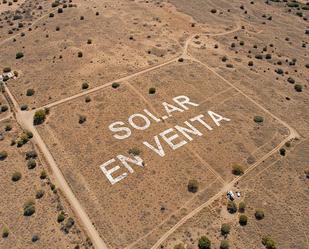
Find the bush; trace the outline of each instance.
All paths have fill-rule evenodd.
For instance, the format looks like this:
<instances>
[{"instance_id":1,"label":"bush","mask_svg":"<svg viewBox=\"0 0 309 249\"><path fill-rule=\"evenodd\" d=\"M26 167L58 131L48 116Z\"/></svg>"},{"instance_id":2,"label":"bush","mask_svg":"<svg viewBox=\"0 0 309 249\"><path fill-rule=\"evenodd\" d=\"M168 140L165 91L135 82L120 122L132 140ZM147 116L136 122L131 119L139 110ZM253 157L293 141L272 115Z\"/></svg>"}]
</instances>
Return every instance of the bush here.
<instances>
[{"instance_id":1,"label":"bush","mask_svg":"<svg viewBox=\"0 0 309 249\"><path fill-rule=\"evenodd\" d=\"M12 181L16 182L20 180L22 176L23 175L19 172L14 172L11 179L12 179Z\"/></svg>"},{"instance_id":2,"label":"bush","mask_svg":"<svg viewBox=\"0 0 309 249\"><path fill-rule=\"evenodd\" d=\"M45 190L40 189L42 190L39 190L37 191L35 196L37 200L38 199L39 199L43 197L45 192L43 191Z\"/></svg>"},{"instance_id":3,"label":"bush","mask_svg":"<svg viewBox=\"0 0 309 249\"><path fill-rule=\"evenodd\" d=\"M281 75L285 72L280 68L277 68L275 71L276 73Z\"/></svg>"},{"instance_id":4,"label":"bush","mask_svg":"<svg viewBox=\"0 0 309 249\"><path fill-rule=\"evenodd\" d=\"M304 172L307 178L309 179L309 169L305 169Z\"/></svg>"},{"instance_id":5,"label":"bush","mask_svg":"<svg viewBox=\"0 0 309 249\"><path fill-rule=\"evenodd\" d=\"M113 84L112 82L112 87L116 89L117 88L121 85L120 84L116 82L114 82Z\"/></svg>"},{"instance_id":6,"label":"bush","mask_svg":"<svg viewBox=\"0 0 309 249\"><path fill-rule=\"evenodd\" d=\"M241 211L241 213L245 212L246 204L244 202L240 202L239 205L238 209L240 213Z\"/></svg>"},{"instance_id":7,"label":"bush","mask_svg":"<svg viewBox=\"0 0 309 249\"><path fill-rule=\"evenodd\" d=\"M42 180L47 178L47 174L45 170L42 170L40 175L40 179L42 179Z\"/></svg>"},{"instance_id":8,"label":"bush","mask_svg":"<svg viewBox=\"0 0 309 249\"><path fill-rule=\"evenodd\" d=\"M294 84L295 82L295 80L291 77L290 76L287 80L289 83Z\"/></svg>"},{"instance_id":9,"label":"bush","mask_svg":"<svg viewBox=\"0 0 309 249\"><path fill-rule=\"evenodd\" d=\"M27 201L24 205L24 216L30 216L34 214L35 212L35 202L32 200Z\"/></svg>"},{"instance_id":10,"label":"bush","mask_svg":"<svg viewBox=\"0 0 309 249\"><path fill-rule=\"evenodd\" d=\"M36 152L37 151L29 151L27 152L26 152L25 156L26 160L28 160L32 158L33 159L34 159L38 156Z\"/></svg>"},{"instance_id":11,"label":"bush","mask_svg":"<svg viewBox=\"0 0 309 249\"><path fill-rule=\"evenodd\" d=\"M281 156L285 156L286 152L285 148L280 148L279 152Z\"/></svg>"},{"instance_id":12,"label":"bush","mask_svg":"<svg viewBox=\"0 0 309 249\"><path fill-rule=\"evenodd\" d=\"M247 221L248 219L246 215L242 214L243 215L240 215L239 219L239 223L242 227L243 226L247 225Z\"/></svg>"},{"instance_id":13,"label":"bush","mask_svg":"<svg viewBox=\"0 0 309 249\"><path fill-rule=\"evenodd\" d=\"M58 215L57 220L57 222L60 223L65 220L65 216L63 212L62 212Z\"/></svg>"},{"instance_id":14,"label":"bush","mask_svg":"<svg viewBox=\"0 0 309 249\"><path fill-rule=\"evenodd\" d=\"M89 88L89 84L87 82L83 82L85 83L82 83L82 89L84 90Z\"/></svg>"},{"instance_id":15,"label":"bush","mask_svg":"<svg viewBox=\"0 0 309 249\"><path fill-rule=\"evenodd\" d=\"M24 105L21 105L20 109L23 111L25 111L29 108L28 107L26 104L22 104Z\"/></svg>"},{"instance_id":16,"label":"bush","mask_svg":"<svg viewBox=\"0 0 309 249\"><path fill-rule=\"evenodd\" d=\"M228 201L227 206L227 208L228 212L232 214L237 212L237 206L234 201Z\"/></svg>"},{"instance_id":17,"label":"bush","mask_svg":"<svg viewBox=\"0 0 309 249\"><path fill-rule=\"evenodd\" d=\"M302 92L303 86L299 84L296 84L294 87L294 89L298 92Z\"/></svg>"},{"instance_id":18,"label":"bush","mask_svg":"<svg viewBox=\"0 0 309 249\"><path fill-rule=\"evenodd\" d=\"M248 64L248 66L253 66L253 61L249 61Z\"/></svg>"},{"instance_id":19,"label":"bush","mask_svg":"<svg viewBox=\"0 0 309 249\"><path fill-rule=\"evenodd\" d=\"M135 147L130 149L129 149L128 153L134 155L139 155L141 153L139 149Z\"/></svg>"},{"instance_id":20,"label":"bush","mask_svg":"<svg viewBox=\"0 0 309 249\"><path fill-rule=\"evenodd\" d=\"M27 165L28 169L34 169L35 168L37 164L35 160L34 159L30 159L29 161L28 159Z\"/></svg>"},{"instance_id":21,"label":"bush","mask_svg":"<svg viewBox=\"0 0 309 249\"><path fill-rule=\"evenodd\" d=\"M216 9L211 9L211 13L215 14L217 11Z\"/></svg>"},{"instance_id":22,"label":"bush","mask_svg":"<svg viewBox=\"0 0 309 249\"><path fill-rule=\"evenodd\" d=\"M5 131L11 131L12 130L12 126L9 124L5 126Z\"/></svg>"},{"instance_id":23,"label":"bush","mask_svg":"<svg viewBox=\"0 0 309 249\"><path fill-rule=\"evenodd\" d=\"M2 105L0 109L1 112L6 112L8 110L8 106L6 105Z\"/></svg>"},{"instance_id":24,"label":"bush","mask_svg":"<svg viewBox=\"0 0 309 249\"><path fill-rule=\"evenodd\" d=\"M241 165L235 164L232 166L232 172L234 175L238 175L238 176L243 174L244 172L243 167Z\"/></svg>"},{"instance_id":25,"label":"bush","mask_svg":"<svg viewBox=\"0 0 309 249\"><path fill-rule=\"evenodd\" d=\"M149 88L149 94L155 94L156 90L154 87L150 87L152 88Z\"/></svg>"},{"instance_id":26,"label":"bush","mask_svg":"<svg viewBox=\"0 0 309 249\"><path fill-rule=\"evenodd\" d=\"M262 60L263 58L264 57L260 54L255 55L255 58L258 59Z\"/></svg>"},{"instance_id":27,"label":"bush","mask_svg":"<svg viewBox=\"0 0 309 249\"><path fill-rule=\"evenodd\" d=\"M87 42L87 44L92 44L92 40L90 39L88 39Z\"/></svg>"},{"instance_id":28,"label":"bush","mask_svg":"<svg viewBox=\"0 0 309 249\"><path fill-rule=\"evenodd\" d=\"M184 249L186 248L182 245L184 244L178 244L174 246L174 249Z\"/></svg>"},{"instance_id":29,"label":"bush","mask_svg":"<svg viewBox=\"0 0 309 249\"><path fill-rule=\"evenodd\" d=\"M62 8L58 8L57 12L59 13L63 13L63 9Z\"/></svg>"},{"instance_id":30,"label":"bush","mask_svg":"<svg viewBox=\"0 0 309 249\"><path fill-rule=\"evenodd\" d=\"M33 235L31 239L31 240L33 243L39 240L39 236L37 235Z\"/></svg>"},{"instance_id":31,"label":"bush","mask_svg":"<svg viewBox=\"0 0 309 249\"><path fill-rule=\"evenodd\" d=\"M47 113L46 115L46 110L44 109L39 109L41 110L37 110L34 115L33 122L34 125L38 125L43 123L45 121L46 117Z\"/></svg>"},{"instance_id":32,"label":"bush","mask_svg":"<svg viewBox=\"0 0 309 249\"><path fill-rule=\"evenodd\" d=\"M221 225L221 235L225 236L229 234L230 233L230 229L231 229L230 225L226 223L225 223Z\"/></svg>"},{"instance_id":33,"label":"bush","mask_svg":"<svg viewBox=\"0 0 309 249\"><path fill-rule=\"evenodd\" d=\"M80 58L83 57L83 54L80 50L78 53L78 57Z\"/></svg>"},{"instance_id":34,"label":"bush","mask_svg":"<svg viewBox=\"0 0 309 249\"><path fill-rule=\"evenodd\" d=\"M92 99L88 96L86 96L85 101L87 103L89 103L91 100Z\"/></svg>"},{"instance_id":35,"label":"bush","mask_svg":"<svg viewBox=\"0 0 309 249\"><path fill-rule=\"evenodd\" d=\"M265 58L269 60L270 59L272 58L271 54L266 54Z\"/></svg>"},{"instance_id":36,"label":"bush","mask_svg":"<svg viewBox=\"0 0 309 249\"><path fill-rule=\"evenodd\" d=\"M11 72L11 68L10 67L6 67L4 68L3 69L3 73L6 73Z\"/></svg>"},{"instance_id":37,"label":"bush","mask_svg":"<svg viewBox=\"0 0 309 249\"><path fill-rule=\"evenodd\" d=\"M9 230L7 226L4 226L2 232L2 236L3 238L7 238L9 235Z\"/></svg>"},{"instance_id":38,"label":"bush","mask_svg":"<svg viewBox=\"0 0 309 249\"><path fill-rule=\"evenodd\" d=\"M255 214L255 218L258 220L262 220L264 217L264 211L261 209L256 209Z\"/></svg>"},{"instance_id":39,"label":"bush","mask_svg":"<svg viewBox=\"0 0 309 249\"><path fill-rule=\"evenodd\" d=\"M7 158L8 154L6 151L1 151L0 154L0 160L5 160Z\"/></svg>"},{"instance_id":40,"label":"bush","mask_svg":"<svg viewBox=\"0 0 309 249\"><path fill-rule=\"evenodd\" d=\"M35 92L34 89L27 89L26 94L28 96L30 96L34 95Z\"/></svg>"},{"instance_id":41,"label":"bush","mask_svg":"<svg viewBox=\"0 0 309 249\"><path fill-rule=\"evenodd\" d=\"M187 187L189 192L194 193L196 193L198 190L198 184L197 180L189 180Z\"/></svg>"},{"instance_id":42,"label":"bush","mask_svg":"<svg viewBox=\"0 0 309 249\"><path fill-rule=\"evenodd\" d=\"M17 52L16 55L16 59L19 59L25 56L24 55L22 52Z\"/></svg>"},{"instance_id":43,"label":"bush","mask_svg":"<svg viewBox=\"0 0 309 249\"><path fill-rule=\"evenodd\" d=\"M264 245L266 249L276 249L276 242L268 235L264 236L263 236L262 240L262 244Z\"/></svg>"},{"instance_id":44,"label":"bush","mask_svg":"<svg viewBox=\"0 0 309 249\"><path fill-rule=\"evenodd\" d=\"M82 123L86 122L87 118L85 117L87 116L81 115L79 117L79 124L84 124Z\"/></svg>"},{"instance_id":45,"label":"bush","mask_svg":"<svg viewBox=\"0 0 309 249\"><path fill-rule=\"evenodd\" d=\"M258 123L262 123L264 120L264 118L260 116L254 116L254 122Z\"/></svg>"},{"instance_id":46,"label":"bush","mask_svg":"<svg viewBox=\"0 0 309 249\"><path fill-rule=\"evenodd\" d=\"M202 236L199 240L198 243L198 248L201 249L211 249L211 242L206 236Z\"/></svg>"},{"instance_id":47,"label":"bush","mask_svg":"<svg viewBox=\"0 0 309 249\"><path fill-rule=\"evenodd\" d=\"M67 221L66 222L65 227L68 229L70 229L75 223L73 218L69 217Z\"/></svg>"},{"instance_id":48,"label":"bush","mask_svg":"<svg viewBox=\"0 0 309 249\"><path fill-rule=\"evenodd\" d=\"M221 241L220 245L220 249L228 249L229 247L229 241L228 240L225 240Z\"/></svg>"}]
</instances>

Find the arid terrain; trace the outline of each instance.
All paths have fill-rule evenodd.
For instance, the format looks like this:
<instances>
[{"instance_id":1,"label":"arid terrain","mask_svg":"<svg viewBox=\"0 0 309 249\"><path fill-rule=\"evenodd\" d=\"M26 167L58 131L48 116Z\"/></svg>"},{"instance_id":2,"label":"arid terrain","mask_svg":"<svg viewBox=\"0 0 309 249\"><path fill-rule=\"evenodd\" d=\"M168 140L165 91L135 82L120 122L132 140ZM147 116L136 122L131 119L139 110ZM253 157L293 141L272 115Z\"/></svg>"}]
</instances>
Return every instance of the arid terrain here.
<instances>
[{"instance_id":1,"label":"arid terrain","mask_svg":"<svg viewBox=\"0 0 309 249\"><path fill-rule=\"evenodd\" d=\"M309 77L309 1L275 0L232 1L190 0L0 0L0 82L1 86L0 109L0 163L1 171L0 248L60 248L139 249L191 249L227 248L309 249L309 95L308 91Z\"/></svg>"}]
</instances>

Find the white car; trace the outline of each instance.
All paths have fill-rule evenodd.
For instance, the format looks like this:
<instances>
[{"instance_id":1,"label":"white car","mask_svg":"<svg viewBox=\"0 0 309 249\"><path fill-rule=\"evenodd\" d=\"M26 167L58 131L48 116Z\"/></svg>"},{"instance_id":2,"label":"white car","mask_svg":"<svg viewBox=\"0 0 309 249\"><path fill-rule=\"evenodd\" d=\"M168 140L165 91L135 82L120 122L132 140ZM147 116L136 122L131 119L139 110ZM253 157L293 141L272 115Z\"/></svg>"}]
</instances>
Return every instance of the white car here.
<instances>
[{"instance_id":1,"label":"white car","mask_svg":"<svg viewBox=\"0 0 309 249\"><path fill-rule=\"evenodd\" d=\"M227 193L227 197L231 200L233 201L235 198L235 196L233 192L232 191L228 191Z\"/></svg>"}]
</instances>

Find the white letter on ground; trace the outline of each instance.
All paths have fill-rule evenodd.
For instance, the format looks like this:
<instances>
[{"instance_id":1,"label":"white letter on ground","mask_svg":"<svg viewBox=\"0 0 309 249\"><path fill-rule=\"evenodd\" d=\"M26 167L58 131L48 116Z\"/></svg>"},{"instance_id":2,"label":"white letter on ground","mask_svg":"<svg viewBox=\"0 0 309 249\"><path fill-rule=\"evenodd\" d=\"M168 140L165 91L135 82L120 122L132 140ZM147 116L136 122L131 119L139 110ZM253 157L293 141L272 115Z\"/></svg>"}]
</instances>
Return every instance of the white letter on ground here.
<instances>
[{"instance_id":1,"label":"white letter on ground","mask_svg":"<svg viewBox=\"0 0 309 249\"><path fill-rule=\"evenodd\" d=\"M117 157L121 162L128 170L131 173L135 172L134 171L130 165L129 166L128 162L139 166L142 167L143 167L143 160L138 156L134 156L135 159L130 158L122 155L118 155Z\"/></svg>"},{"instance_id":2,"label":"white letter on ground","mask_svg":"<svg viewBox=\"0 0 309 249\"><path fill-rule=\"evenodd\" d=\"M166 113L167 111L168 116L171 116L170 112L171 113L175 111L183 112L183 110L177 107L172 105L165 102L162 103L163 107L164 106Z\"/></svg>"},{"instance_id":3,"label":"white letter on ground","mask_svg":"<svg viewBox=\"0 0 309 249\"><path fill-rule=\"evenodd\" d=\"M126 133L123 135L117 135L119 134L112 135L117 139L124 139L130 137L131 133L131 130L127 127L115 127L113 126L120 125L124 125L124 123L120 121L116 121L118 122L115 122L109 125L109 129L114 132L119 132L123 131Z\"/></svg>"},{"instance_id":4,"label":"white letter on ground","mask_svg":"<svg viewBox=\"0 0 309 249\"><path fill-rule=\"evenodd\" d=\"M183 134L190 142L191 140L192 142L193 138L187 134L188 133L190 133L198 136L202 136L202 133L193 126L187 121L183 122L189 127L192 129L188 129L188 128L177 125L175 126L176 130L177 130Z\"/></svg>"},{"instance_id":5,"label":"white letter on ground","mask_svg":"<svg viewBox=\"0 0 309 249\"><path fill-rule=\"evenodd\" d=\"M190 119L190 121L194 122L192 121L198 121L203 125L209 130L213 130L213 128L211 127L205 122L200 118L202 118L205 116L201 114L195 117Z\"/></svg>"},{"instance_id":6,"label":"white letter on ground","mask_svg":"<svg viewBox=\"0 0 309 249\"><path fill-rule=\"evenodd\" d=\"M230 121L230 119L224 117L211 111L208 111L209 116L211 117L217 126L220 126L220 123L219 123L221 120Z\"/></svg>"},{"instance_id":7,"label":"white letter on ground","mask_svg":"<svg viewBox=\"0 0 309 249\"><path fill-rule=\"evenodd\" d=\"M175 102L183 108L183 109L188 110L189 108L185 106L187 105L198 106L200 105L192 102L190 102L190 100L187 96L181 95L183 96L178 96L173 98L174 103Z\"/></svg>"},{"instance_id":8,"label":"white letter on ground","mask_svg":"<svg viewBox=\"0 0 309 249\"><path fill-rule=\"evenodd\" d=\"M173 150L175 150L180 147L188 143L184 140L178 143L179 144L174 144L171 142L180 136L177 133L173 135L170 137L166 137L167 134L172 132L175 130L172 128L166 130L161 133L160 134L160 135L168 144Z\"/></svg>"},{"instance_id":9,"label":"white letter on ground","mask_svg":"<svg viewBox=\"0 0 309 249\"><path fill-rule=\"evenodd\" d=\"M134 127L134 128L139 130L143 130L147 129L150 125L150 120L145 116L141 114L137 114L139 113L135 114L134 114L130 116L128 120L132 127ZM136 125L133 121L133 117L134 118L137 117L141 117L145 122L144 126L140 126Z\"/></svg>"},{"instance_id":10,"label":"white letter on ground","mask_svg":"<svg viewBox=\"0 0 309 249\"><path fill-rule=\"evenodd\" d=\"M152 145L145 141L142 143L146 146L155 152L160 156L162 157L165 156L165 153L159 140L158 136L154 136L154 137L156 144L157 147L152 146Z\"/></svg>"},{"instance_id":11,"label":"white letter on ground","mask_svg":"<svg viewBox=\"0 0 309 249\"><path fill-rule=\"evenodd\" d=\"M112 159L104 163L100 166L101 169L108 179L112 185L123 179L127 176L127 173L123 173L123 174L115 178L113 178L111 174L121 168L118 165L108 170L106 168L108 165L116 161L114 160L116 159Z\"/></svg>"}]
</instances>

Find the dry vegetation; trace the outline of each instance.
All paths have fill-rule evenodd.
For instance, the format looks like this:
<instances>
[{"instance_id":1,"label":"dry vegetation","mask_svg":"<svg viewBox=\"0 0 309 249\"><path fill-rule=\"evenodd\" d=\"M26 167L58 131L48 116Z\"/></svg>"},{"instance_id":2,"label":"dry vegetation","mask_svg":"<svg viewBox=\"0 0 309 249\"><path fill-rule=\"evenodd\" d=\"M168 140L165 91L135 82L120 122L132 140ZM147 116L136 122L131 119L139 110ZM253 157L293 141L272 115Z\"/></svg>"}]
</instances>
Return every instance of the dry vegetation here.
<instances>
[{"instance_id":1,"label":"dry vegetation","mask_svg":"<svg viewBox=\"0 0 309 249\"><path fill-rule=\"evenodd\" d=\"M308 91L309 75L308 45L309 39L309 3L286 0L221 1L181 0L68 0L64 1L38 0L0 0L0 69L5 73L12 71L13 79L6 77L1 85L0 110L1 209L0 216L0 248L80 248L92 247L65 198L53 184L53 171L42 158L49 158L33 146L33 139L42 138L69 186L88 215L94 227L109 248L148 249L155 245L162 249L252 248L283 249L308 247L309 228L306 219L308 215L308 174L309 95ZM181 125L200 114L204 114L205 122L212 128L193 123L204 135L180 136L177 141L185 140L187 145L174 150L162 141L166 156L161 157L144 145L145 141L154 144L154 137L167 129ZM122 165L115 175L128 174L125 179L112 186L100 168L100 164L119 155L140 156L143 160L142 167L134 165L132 174ZM167 118L161 102L175 104L173 97L187 95L197 106L174 112ZM139 131L129 126L128 117L135 113L145 113L145 108L160 119L150 118L150 128ZM115 121L123 121L132 131L131 136L123 140L116 140L108 126ZM229 119L216 126L208 114L209 109ZM240 191L241 195L232 202L226 199L226 190ZM30 119L38 134L21 129ZM38 157L28 152L37 150Z\"/></svg>"}]
</instances>

